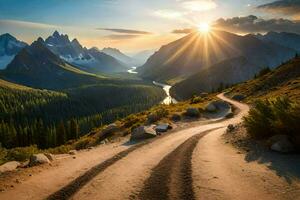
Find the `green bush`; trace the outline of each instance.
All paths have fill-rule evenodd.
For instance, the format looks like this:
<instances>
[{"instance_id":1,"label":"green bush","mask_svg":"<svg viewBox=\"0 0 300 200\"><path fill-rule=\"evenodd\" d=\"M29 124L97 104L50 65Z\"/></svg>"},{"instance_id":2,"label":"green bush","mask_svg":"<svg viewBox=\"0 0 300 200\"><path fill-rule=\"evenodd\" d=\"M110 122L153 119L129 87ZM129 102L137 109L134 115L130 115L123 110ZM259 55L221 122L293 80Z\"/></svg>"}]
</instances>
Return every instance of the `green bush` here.
<instances>
[{"instance_id":1,"label":"green bush","mask_svg":"<svg viewBox=\"0 0 300 200\"><path fill-rule=\"evenodd\" d=\"M5 158L5 160L10 161L14 160L19 161L26 161L24 160L29 159L32 154L40 153L36 145L31 145L33 146L25 147L20 147L7 150L7 154Z\"/></svg>"},{"instance_id":2,"label":"green bush","mask_svg":"<svg viewBox=\"0 0 300 200\"><path fill-rule=\"evenodd\" d=\"M197 96L193 96L190 101L191 104L197 104L203 102L203 99L201 97Z\"/></svg>"},{"instance_id":3,"label":"green bush","mask_svg":"<svg viewBox=\"0 0 300 200\"><path fill-rule=\"evenodd\" d=\"M288 98L278 98L274 100L256 101L254 108L251 109L248 116L244 118L244 123L247 130L250 135L251 136L258 139L262 139L267 138L276 134L284 134L289 136L296 145L300 145L300 104L291 102Z\"/></svg>"}]
</instances>

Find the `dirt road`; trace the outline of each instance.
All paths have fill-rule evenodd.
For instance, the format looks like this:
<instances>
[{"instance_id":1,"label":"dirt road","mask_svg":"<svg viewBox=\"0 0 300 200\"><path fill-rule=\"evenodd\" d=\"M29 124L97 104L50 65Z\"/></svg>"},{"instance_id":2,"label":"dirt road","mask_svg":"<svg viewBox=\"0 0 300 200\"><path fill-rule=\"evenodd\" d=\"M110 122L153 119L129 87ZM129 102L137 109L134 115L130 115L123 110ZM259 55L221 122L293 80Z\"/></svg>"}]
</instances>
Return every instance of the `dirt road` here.
<instances>
[{"instance_id":1,"label":"dirt road","mask_svg":"<svg viewBox=\"0 0 300 200\"><path fill-rule=\"evenodd\" d=\"M236 149L223 142L220 136L224 133L228 124L239 123L249 110L248 106L228 99L222 95L218 97L233 104L241 111L234 118L213 123L189 128L132 146L126 146L121 143L95 149L91 152L85 152L84 156L78 154L76 171L71 165L73 161L65 162L64 166L59 165L54 170L41 172L38 176L45 179L40 185L41 180L33 177L12 190L0 193L0 199L86 199L90 200L97 199L105 200L134 199L151 199L155 200L176 199L297 199L300 186L297 181L290 184L260 163L247 163L242 154L238 153ZM79 170L84 165L86 170ZM36 183L38 188L33 188Z\"/></svg>"}]
</instances>

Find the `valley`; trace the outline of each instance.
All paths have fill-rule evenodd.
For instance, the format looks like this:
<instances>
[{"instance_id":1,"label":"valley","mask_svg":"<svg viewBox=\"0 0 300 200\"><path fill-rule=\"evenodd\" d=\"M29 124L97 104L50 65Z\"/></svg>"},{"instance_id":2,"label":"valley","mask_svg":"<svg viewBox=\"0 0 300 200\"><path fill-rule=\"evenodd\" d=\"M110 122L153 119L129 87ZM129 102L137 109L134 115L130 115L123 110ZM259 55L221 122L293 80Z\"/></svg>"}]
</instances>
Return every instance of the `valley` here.
<instances>
[{"instance_id":1,"label":"valley","mask_svg":"<svg viewBox=\"0 0 300 200\"><path fill-rule=\"evenodd\" d=\"M13 200L169 200L300 200L300 1L282 0L236 1L205 0L147 1L143 0L115 1L108 0L72 1L0 0L0 200Z\"/></svg>"}]
</instances>

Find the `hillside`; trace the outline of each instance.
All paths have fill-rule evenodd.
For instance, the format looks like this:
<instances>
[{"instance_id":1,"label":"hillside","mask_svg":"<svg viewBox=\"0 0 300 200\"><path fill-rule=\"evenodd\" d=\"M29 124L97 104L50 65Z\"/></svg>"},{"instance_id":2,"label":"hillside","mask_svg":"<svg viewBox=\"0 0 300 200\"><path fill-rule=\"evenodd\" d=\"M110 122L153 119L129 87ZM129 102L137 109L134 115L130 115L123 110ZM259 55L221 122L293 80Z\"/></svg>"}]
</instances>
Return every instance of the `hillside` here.
<instances>
[{"instance_id":1,"label":"hillside","mask_svg":"<svg viewBox=\"0 0 300 200\"><path fill-rule=\"evenodd\" d=\"M36 144L41 148L48 148L63 144L68 140L77 138L87 133L92 129L103 124L111 123L121 117L147 109L161 101L164 97L164 93L160 88L144 83L100 84L70 89L59 92L42 89L44 90L35 89L8 82L0 79L0 142L3 147L9 147L26 146ZM77 126L76 131L72 131L71 126Z\"/></svg>"},{"instance_id":2,"label":"hillside","mask_svg":"<svg viewBox=\"0 0 300 200\"><path fill-rule=\"evenodd\" d=\"M266 99L280 97L284 97L284 96L288 97L292 100L300 102L300 58L298 57L291 60L280 66L276 69L262 76L237 85L233 87L229 93L230 97L236 94L241 94L246 97L245 101L253 101L257 99Z\"/></svg>"},{"instance_id":3,"label":"hillside","mask_svg":"<svg viewBox=\"0 0 300 200\"><path fill-rule=\"evenodd\" d=\"M100 78L86 72L80 70L66 63L61 59L54 54L44 46L42 39L37 40L31 45L21 50L7 67L4 71L0 72L1 76L9 81L36 88L55 89L70 87L74 87L78 86L82 84L94 84L100 81Z\"/></svg>"},{"instance_id":4,"label":"hillside","mask_svg":"<svg viewBox=\"0 0 300 200\"><path fill-rule=\"evenodd\" d=\"M114 48L106 47L101 50L101 52L111 56L120 61L129 67L129 68L133 66L138 66L138 61L137 61L133 58L129 56L128 56L123 53L118 49Z\"/></svg>"},{"instance_id":5,"label":"hillside","mask_svg":"<svg viewBox=\"0 0 300 200\"><path fill-rule=\"evenodd\" d=\"M250 62L244 57L239 57L230 59L217 64L203 70L174 85L171 89L171 94L177 99L186 99L190 98L194 95L198 95L204 92L209 92L218 90L222 90L225 86L229 86L236 83L243 82L244 80L248 80L254 77L255 73L256 72L252 70L254 65Z\"/></svg>"},{"instance_id":6,"label":"hillside","mask_svg":"<svg viewBox=\"0 0 300 200\"><path fill-rule=\"evenodd\" d=\"M272 68L277 66L295 55L295 51L291 49L272 43L263 42L252 35L240 36L235 34L222 31L214 31L208 34L192 33L176 41L161 47L162 48L149 58L145 65L139 68L138 70L143 78L161 81L170 81L175 82L173 80L185 78L211 66L227 60L242 56L244 57L252 63L251 72L254 73L263 67L268 66Z\"/></svg>"}]
</instances>

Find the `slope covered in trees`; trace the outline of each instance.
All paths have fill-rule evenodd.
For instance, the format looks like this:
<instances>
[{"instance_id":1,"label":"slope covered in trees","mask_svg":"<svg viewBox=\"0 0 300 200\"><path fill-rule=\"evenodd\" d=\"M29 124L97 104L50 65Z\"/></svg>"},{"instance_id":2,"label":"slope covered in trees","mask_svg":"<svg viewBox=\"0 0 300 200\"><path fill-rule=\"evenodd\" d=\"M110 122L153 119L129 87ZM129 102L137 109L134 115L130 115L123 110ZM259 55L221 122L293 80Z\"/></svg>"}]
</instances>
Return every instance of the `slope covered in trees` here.
<instances>
[{"instance_id":1,"label":"slope covered in trees","mask_svg":"<svg viewBox=\"0 0 300 200\"><path fill-rule=\"evenodd\" d=\"M1 80L0 83L0 142L3 147L10 148L18 146L25 146L37 144L39 148L45 148L52 147L63 144L68 140L77 138L95 127L99 126L104 123L109 123L119 118L148 108L161 101L164 95L163 91L156 87L142 83L117 85L116 84L104 85L99 84L70 89L59 92L44 90L33 89Z\"/></svg>"}]
</instances>

